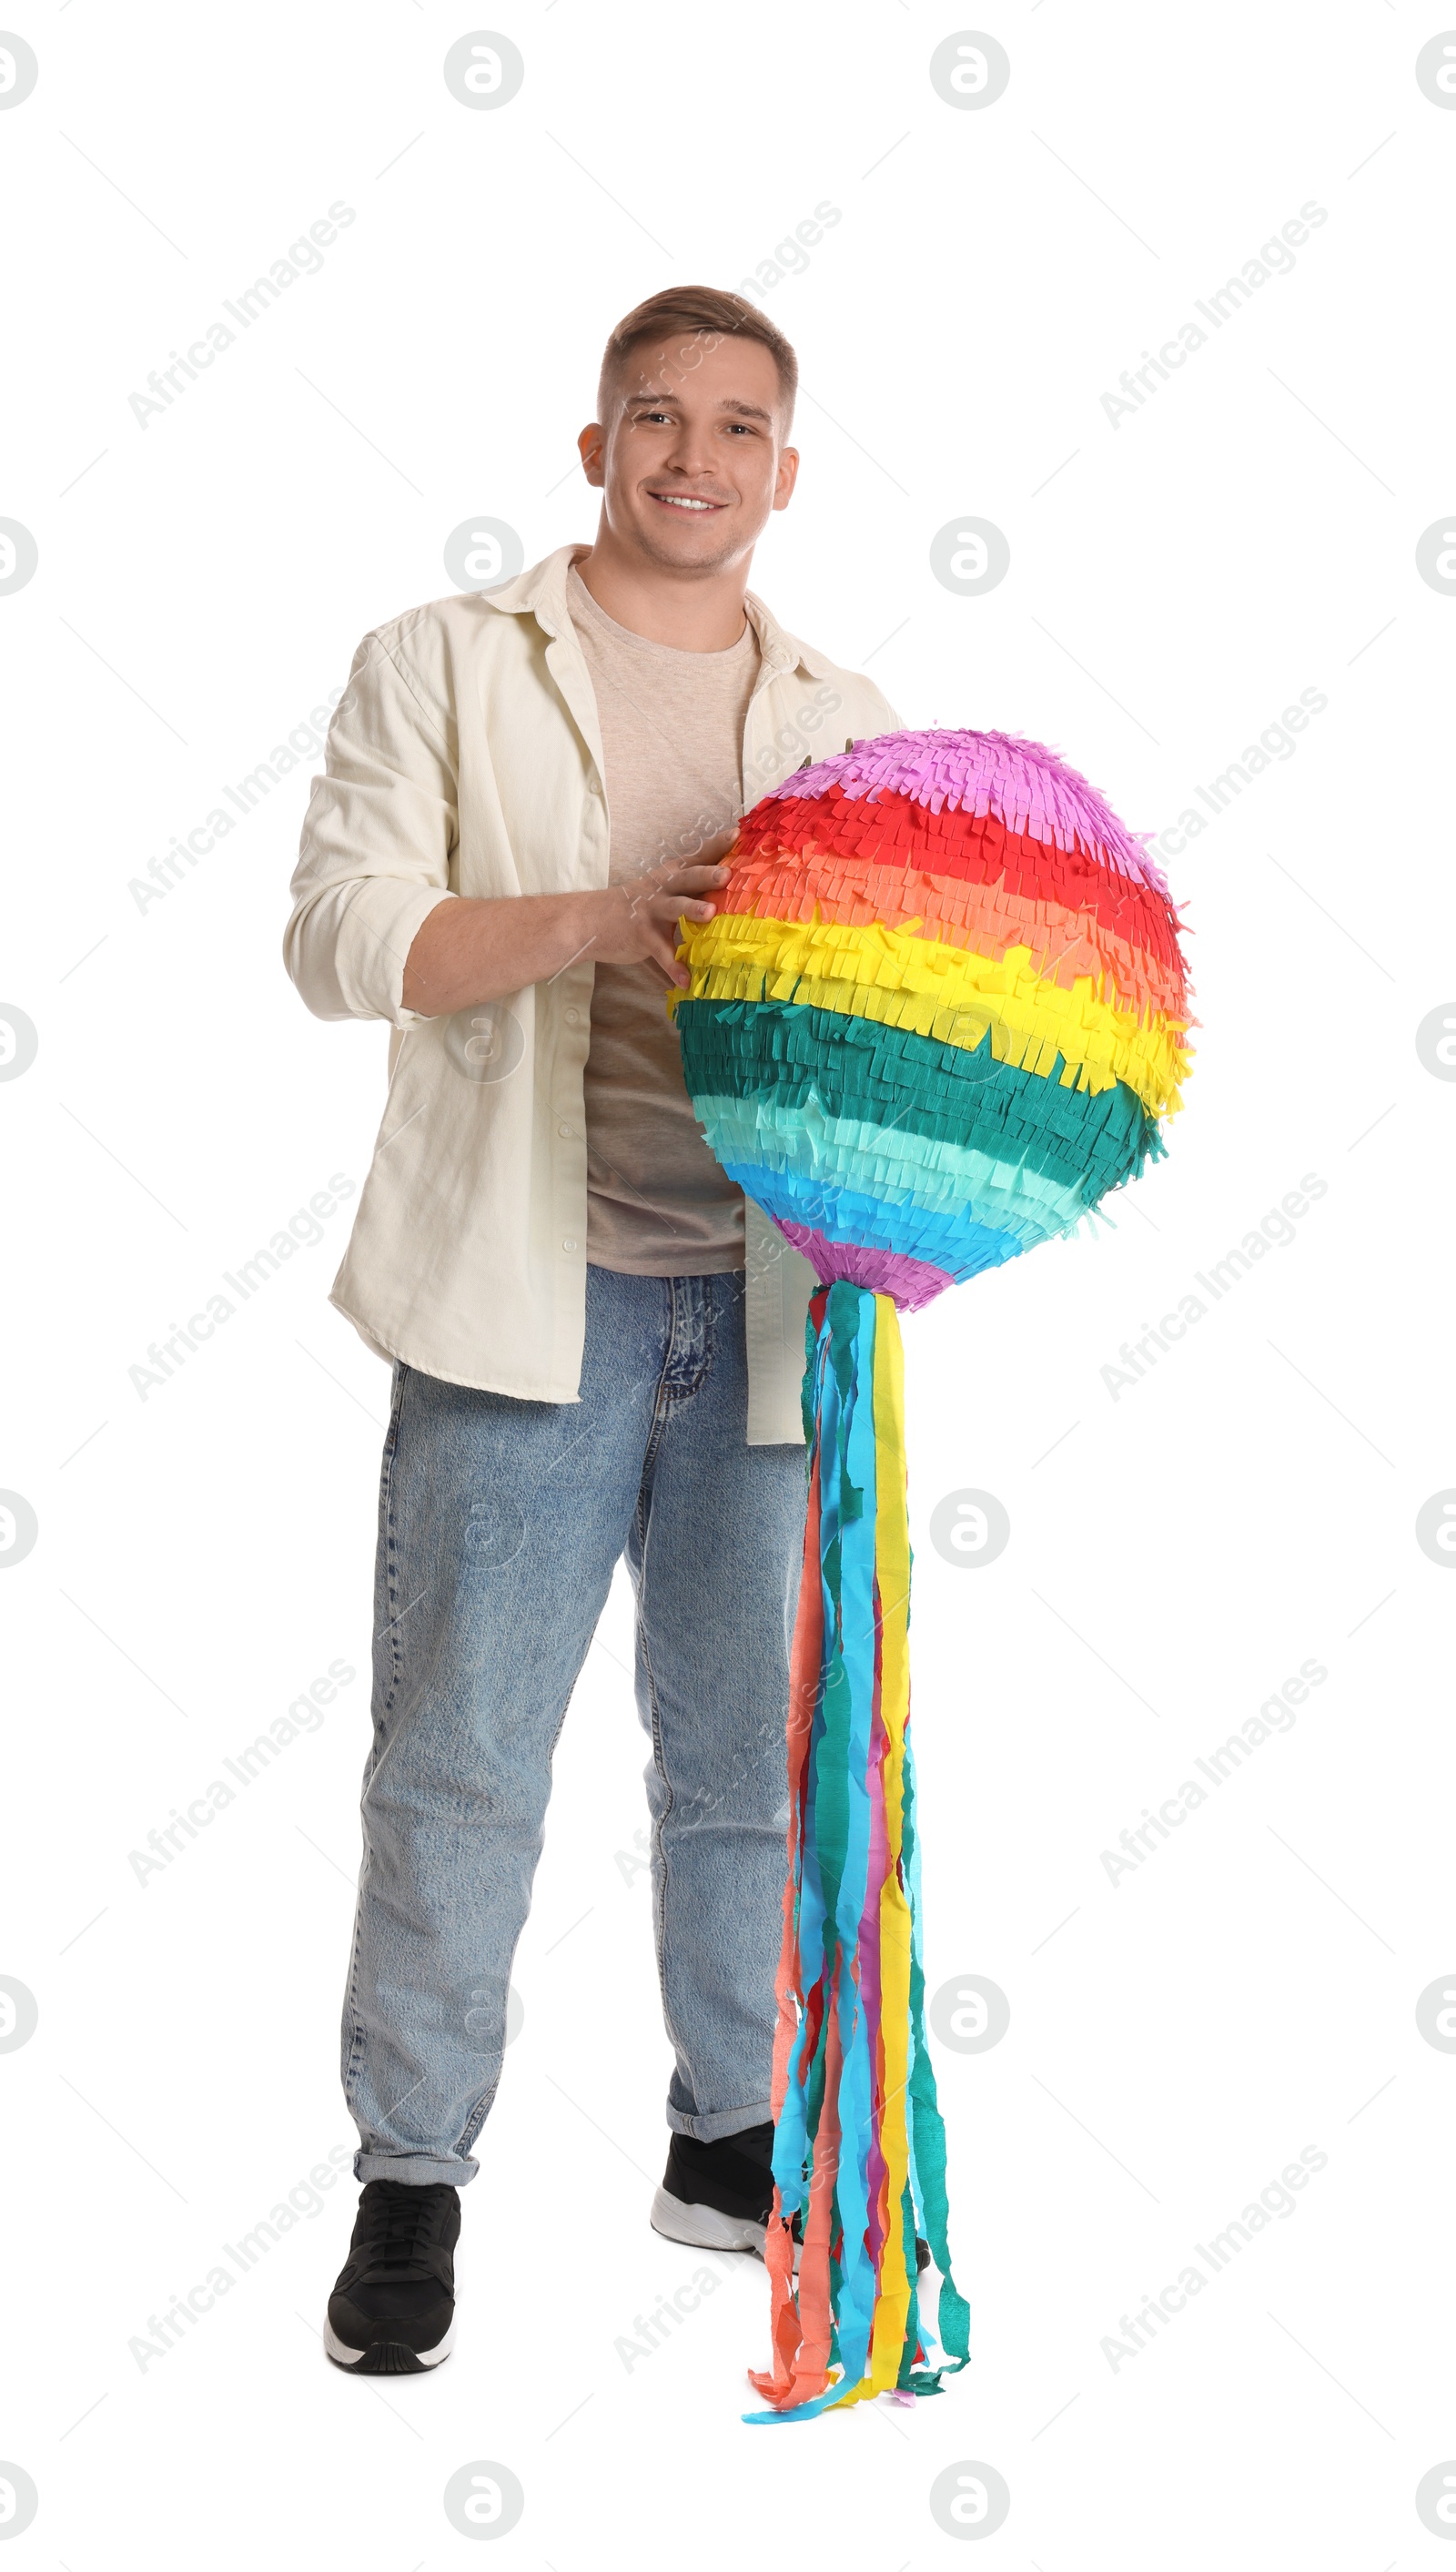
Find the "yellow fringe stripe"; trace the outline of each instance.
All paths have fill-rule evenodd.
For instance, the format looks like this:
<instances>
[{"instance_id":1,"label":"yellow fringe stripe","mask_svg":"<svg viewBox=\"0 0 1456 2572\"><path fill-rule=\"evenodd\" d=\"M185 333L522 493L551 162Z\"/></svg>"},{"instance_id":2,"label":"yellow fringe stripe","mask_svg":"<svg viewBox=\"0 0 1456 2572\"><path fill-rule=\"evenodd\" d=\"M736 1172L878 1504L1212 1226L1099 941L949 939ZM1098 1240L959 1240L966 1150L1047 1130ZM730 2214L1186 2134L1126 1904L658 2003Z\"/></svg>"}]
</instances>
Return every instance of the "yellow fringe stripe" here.
<instances>
[{"instance_id":1,"label":"yellow fringe stripe","mask_svg":"<svg viewBox=\"0 0 1456 2572\"><path fill-rule=\"evenodd\" d=\"M1069 991L1034 969L1029 947L1013 947L997 960L881 925L798 924L723 914L690 930L682 948L693 976L686 998L789 1001L859 1015L973 1050L990 1030L994 1058L1049 1077L1062 1056L1061 1085L1099 1092L1122 1080L1155 1116L1176 1112L1191 1054L1178 1038L1188 1022L1158 1012L1125 1010L1098 996L1092 977L1080 977Z\"/></svg>"},{"instance_id":2,"label":"yellow fringe stripe","mask_svg":"<svg viewBox=\"0 0 1456 2572\"><path fill-rule=\"evenodd\" d=\"M898 1876L903 1844L903 1778L909 1702L909 1618L910 1555L906 1491L903 1347L894 1299L881 1293L876 1298L873 1393L876 1458L876 1571L879 1593L882 1719L887 1736L885 1779L887 1869L879 1906L883 2107L879 2138L888 2178L889 2234L882 2256L867 2372L829 2407L847 2407L896 2386L909 2314L911 2280L905 2257L901 2207L909 2169L908 2102L911 1941L911 1912Z\"/></svg>"},{"instance_id":3,"label":"yellow fringe stripe","mask_svg":"<svg viewBox=\"0 0 1456 2572\"><path fill-rule=\"evenodd\" d=\"M884 2111L879 2144L887 2167L890 2232L883 2255L880 2303L875 2314L870 2371L876 2391L896 2384L912 2287L904 2252L901 2207L908 2176L908 2048L910 2019L911 1913L899 1876L903 1834L903 1777L909 1701L909 1608L910 1570L904 1414L903 1353L897 1310L891 1295L877 1294L873 1387L877 1486L876 1564L880 1595L881 1714L888 1741L885 1781L887 1871L880 1902L881 2019L884 2053Z\"/></svg>"}]
</instances>

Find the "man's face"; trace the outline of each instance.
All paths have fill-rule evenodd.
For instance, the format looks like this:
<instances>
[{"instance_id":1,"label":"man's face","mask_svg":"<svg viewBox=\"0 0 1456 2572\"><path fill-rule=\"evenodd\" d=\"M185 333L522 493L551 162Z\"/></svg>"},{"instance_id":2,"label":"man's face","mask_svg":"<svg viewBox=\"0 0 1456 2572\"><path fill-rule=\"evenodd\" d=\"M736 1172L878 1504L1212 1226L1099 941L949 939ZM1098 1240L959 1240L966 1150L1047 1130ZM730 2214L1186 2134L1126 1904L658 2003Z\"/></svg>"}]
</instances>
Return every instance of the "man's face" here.
<instances>
[{"instance_id":1,"label":"man's face","mask_svg":"<svg viewBox=\"0 0 1456 2572\"><path fill-rule=\"evenodd\" d=\"M760 341L700 332L632 348L612 387L611 417L582 431L578 442L589 482L604 491L603 514L617 542L666 570L713 573L724 570L752 549L771 511L787 505L799 465L797 451L782 444L783 405L774 358Z\"/></svg>"}]
</instances>

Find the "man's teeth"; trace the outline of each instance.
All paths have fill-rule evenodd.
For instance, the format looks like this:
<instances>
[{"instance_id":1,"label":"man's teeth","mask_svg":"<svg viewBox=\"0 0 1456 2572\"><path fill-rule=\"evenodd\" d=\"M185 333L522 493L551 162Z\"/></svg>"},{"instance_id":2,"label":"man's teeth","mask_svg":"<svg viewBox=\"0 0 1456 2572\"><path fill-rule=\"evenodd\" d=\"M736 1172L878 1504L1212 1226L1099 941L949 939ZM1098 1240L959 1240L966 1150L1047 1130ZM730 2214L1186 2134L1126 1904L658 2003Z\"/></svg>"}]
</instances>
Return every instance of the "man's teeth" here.
<instances>
[{"instance_id":1,"label":"man's teeth","mask_svg":"<svg viewBox=\"0 0 1456 2572\"><path fill-rule=\"evenodd\" d=\"M652 495L666 505L692 510L702 510L718 505L706 500L674 495Z\"/></svg>"}]
</instances>

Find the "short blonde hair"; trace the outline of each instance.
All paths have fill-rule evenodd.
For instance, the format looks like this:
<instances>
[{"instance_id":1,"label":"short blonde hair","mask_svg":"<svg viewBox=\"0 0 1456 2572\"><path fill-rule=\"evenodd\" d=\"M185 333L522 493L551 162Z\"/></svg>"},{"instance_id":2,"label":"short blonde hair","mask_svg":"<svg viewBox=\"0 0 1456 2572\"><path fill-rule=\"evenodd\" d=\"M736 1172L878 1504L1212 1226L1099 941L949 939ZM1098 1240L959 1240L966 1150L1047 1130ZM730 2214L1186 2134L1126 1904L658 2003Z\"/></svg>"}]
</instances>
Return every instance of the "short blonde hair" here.
<instances>
[{"instance_id":1,"label":"short blonde hair","mask_svg":"<svg viewBox=\"0 0 1456 2572\"><path fill-rule=\"evenodd\" d=\"M664 290L635 307L610 332L603 356L598 387L598 413L604 422L614 386L633 347L650 338L656 341L680 332L685 339L706 334L756 340L767 348L775 361L787 427L791 424L798 385L797 359L792 345L761 310L737 294L700 286Z\"/></svg>"}]
</instances>

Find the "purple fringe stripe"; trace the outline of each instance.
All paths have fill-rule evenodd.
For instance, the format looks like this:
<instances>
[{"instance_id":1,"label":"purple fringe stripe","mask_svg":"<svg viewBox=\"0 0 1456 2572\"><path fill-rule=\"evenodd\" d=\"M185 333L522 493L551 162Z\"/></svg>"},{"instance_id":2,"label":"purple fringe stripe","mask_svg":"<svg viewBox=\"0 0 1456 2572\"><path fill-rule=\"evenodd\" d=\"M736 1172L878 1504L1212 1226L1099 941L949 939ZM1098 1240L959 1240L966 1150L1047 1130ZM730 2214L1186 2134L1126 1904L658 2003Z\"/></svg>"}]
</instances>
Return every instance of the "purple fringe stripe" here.
<instances>
[{"instance_id":1,"label":"purple fringe stripe","mask_svg":"<svg viewBox=\"0 0 1456 2572\"><path fill-rule=\"evenodd\" d=\"M843 1281L892 1296L901 1312L921 1309L954 1283L949 1273L905 1254L831 1241L820 1233L787 1220L777 1224L790 1243L808 1259L823 1284Z\"/></svg>"},{"instance_id":2,"label":"purple fringe stripe","mask_svg":"<svg viewBox=\"0 0 1456 2572\"><path fill-rule=\"evenodd\" d=\"M819 797L833 787L850 800L875 800L886 789L938 813L947 806L983 816L994 812L1010 830L1069 851L1078 843L1118 871L1168 897L1167 883L1142 842L1127 831L1095 788L1042 745L1001 732L938 730L896 733L855 743L849 751L788 775L763 801Z\"/></svg>"}]
</instances>

